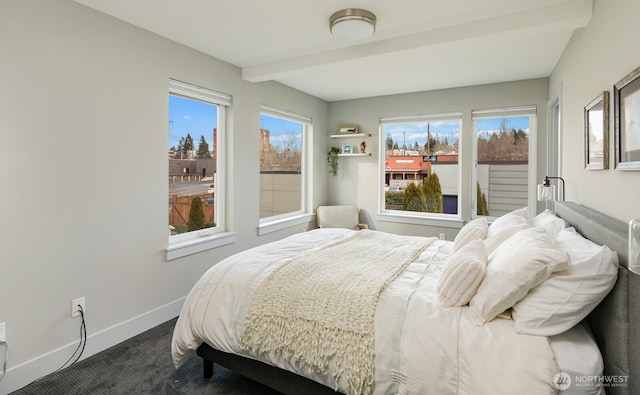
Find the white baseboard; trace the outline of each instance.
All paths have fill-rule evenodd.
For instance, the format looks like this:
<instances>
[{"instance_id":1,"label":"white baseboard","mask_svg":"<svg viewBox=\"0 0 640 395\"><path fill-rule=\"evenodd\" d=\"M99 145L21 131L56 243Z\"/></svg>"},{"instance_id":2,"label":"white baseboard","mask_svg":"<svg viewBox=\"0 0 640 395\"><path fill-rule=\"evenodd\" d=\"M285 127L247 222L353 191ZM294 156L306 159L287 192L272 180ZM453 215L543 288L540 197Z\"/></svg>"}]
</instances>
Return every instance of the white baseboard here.
<instances>
[{"instance_id":1,"label":"white baseboard","mask_svg":"<svg viewBox=\"0 0 640 395\"><path fill-rule=\"evenodd\" d=\"M186 297L170 303L88 336L86 347L81 360L107 349L117 344L178 316L185 301ZM79 341L72 343L37 357L7 370L5 377L0 382L0 395L4 395L17 390L46 375L51 373L60 367L70 356L78 345Z\"/></svg>"}]
</instances>

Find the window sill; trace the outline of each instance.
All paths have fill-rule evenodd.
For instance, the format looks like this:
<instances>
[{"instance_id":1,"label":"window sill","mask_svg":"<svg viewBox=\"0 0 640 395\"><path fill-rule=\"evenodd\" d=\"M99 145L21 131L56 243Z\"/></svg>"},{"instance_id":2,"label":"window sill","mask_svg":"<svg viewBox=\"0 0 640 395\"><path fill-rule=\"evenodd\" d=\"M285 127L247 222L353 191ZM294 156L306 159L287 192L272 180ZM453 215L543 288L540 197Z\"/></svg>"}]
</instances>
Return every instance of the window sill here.
<instances>
[{"instance_id":1,"label":"window sill","mask_svg":"<svg viewBox=\"0 0 640 395\"><path fill-rule=\"evenodd\" d=\"M407 213L386 212L384 213L378 213L376 217L378 221L421 225L426 226L431 226L449 228L460 229L464 226L464 221L456 215L450 214L442 214L442 217L426 217L423 215L418 215Z\"/></svg>"},{"instance_id":2,"label":"window sill","mask_svg":"<svg viewBox=\"0 0 640 395\"><path fill-rule=\"evenodd\" d=\"M224 232L182 241L171 243L166 250L166 260L169 261L197 253L235 243L237 238L237 233L233 232Z\"/></svg>"},{"instance_id":3,"label":"window sill","mask_svg":"<svg viewBox=\"0 0 640 395\"><path fill-rule=\"evenodd\" d=\"M294 216L276 220L261 222L258 228L258 236L263 235L297 226L303 225L302 231L308 230L308 223L315 220L315 214L306 213Z\"/></svg>"}]
</instances>

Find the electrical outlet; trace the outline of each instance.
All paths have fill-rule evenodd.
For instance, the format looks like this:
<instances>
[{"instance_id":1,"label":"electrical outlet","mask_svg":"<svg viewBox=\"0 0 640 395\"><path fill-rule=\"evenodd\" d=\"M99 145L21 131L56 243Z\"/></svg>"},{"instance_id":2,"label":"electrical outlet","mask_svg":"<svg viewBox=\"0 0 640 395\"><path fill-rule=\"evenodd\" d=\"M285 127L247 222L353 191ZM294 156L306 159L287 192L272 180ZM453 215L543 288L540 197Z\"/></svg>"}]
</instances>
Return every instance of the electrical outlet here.
<instances>
[{"instance_id":1,"label":"electrical outlet","mask_svg":"<svg viewBox=\"0 0 640 395\"><path fill-rule=\"evenodd\" d=\"M86 313L85 298L86 297L80 297L82 298L75 299L71 301L71 316L72 318L80 315L80 308L77 306L79 305L81 306L83 314Z\"/></svg>"},{"instance_id":2,"label":"electrical outlet","mask_svg":"<svg viewBox=\"0 0 640 395\"><path fill-rule=\"evenodd\" d=\"M0 342L2 342L6 341L6 324L7 323L3 322L1 323L0 324Z\"/></svg>"},{"instance_id":3,"label":"electrical outlet","mask_svg":"<svg viewBox=\"0 0 640 395\"><path fill-rule=\"evenodd\" d=\"M442 240L446 240L446 236L445 233L439 233L439 239Z\"/></svg>"}]
</instances>

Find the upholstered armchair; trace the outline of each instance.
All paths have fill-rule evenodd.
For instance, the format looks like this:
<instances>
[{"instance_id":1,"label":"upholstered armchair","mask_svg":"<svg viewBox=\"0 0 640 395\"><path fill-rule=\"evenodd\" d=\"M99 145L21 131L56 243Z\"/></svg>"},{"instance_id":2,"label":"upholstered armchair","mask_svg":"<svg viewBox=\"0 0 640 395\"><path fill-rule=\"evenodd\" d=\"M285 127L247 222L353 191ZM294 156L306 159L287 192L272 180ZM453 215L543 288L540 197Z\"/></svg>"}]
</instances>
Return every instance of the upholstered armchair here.
<instances>
[{"instance_id":1,"label":"upholstered armchair","mask_svg":"<svg viewBox=\"0 0 640 395\"><path fill-rule=\"evenodd\" d=\"M344 228L357 230L364 229L368 229L368 225L360 222L359 215L359 209L355 206L319 206L317 209L317 222L319 228Z\"/></svg>"}]
</instances>

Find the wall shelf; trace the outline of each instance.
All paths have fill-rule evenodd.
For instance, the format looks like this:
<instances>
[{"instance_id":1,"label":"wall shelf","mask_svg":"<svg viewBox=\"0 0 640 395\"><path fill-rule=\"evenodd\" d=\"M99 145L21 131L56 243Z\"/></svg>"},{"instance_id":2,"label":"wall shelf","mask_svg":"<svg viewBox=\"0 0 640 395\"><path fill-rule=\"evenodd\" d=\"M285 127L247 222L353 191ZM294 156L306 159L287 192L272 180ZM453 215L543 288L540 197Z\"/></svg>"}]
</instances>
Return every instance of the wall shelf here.
<instances>
[{"instance_id":1,"label":"wall shelf","mask_svg":"<svg viewBox=\"0 0 640 395\"><path fill-rule=\"evenodd\" d=\"M340 157L347 157L364 156L370 156L373 154L369 153L361 153L343 154L342 153L337 155Z\"/></svg>"},{"instance_id":2,"label":"wall shelf","mask_svg":"<svg viewBox=\"0 0 640 395\"><path fill-rule=\"evenodd\" d=\"M372 156L372 153L370 152L361 153L359 149L360 143L349 145L349 141L344 141L348 144L338 147L343 149L344 151L347 146L349 151L345 152L342 152L337 155L340 157L359 157ZM361 141L362 138L369 138L373 135L370 133L347 133L333 134L328 137L335 139L351 139L351 143L354 140Z\"/></svg>"},{"instance_id":3,"label":"wall shelf","mask_svg":"<svg viewBox=\"0 0 640 395\"><path fill-rule=\"evenodd\" d=\"M334 134L329 136L332 138L343 138L362 137L371 137L371 133L352 133L354 134L348 133L344 133L346 134Z\"/></svg>"}]
</instances>

